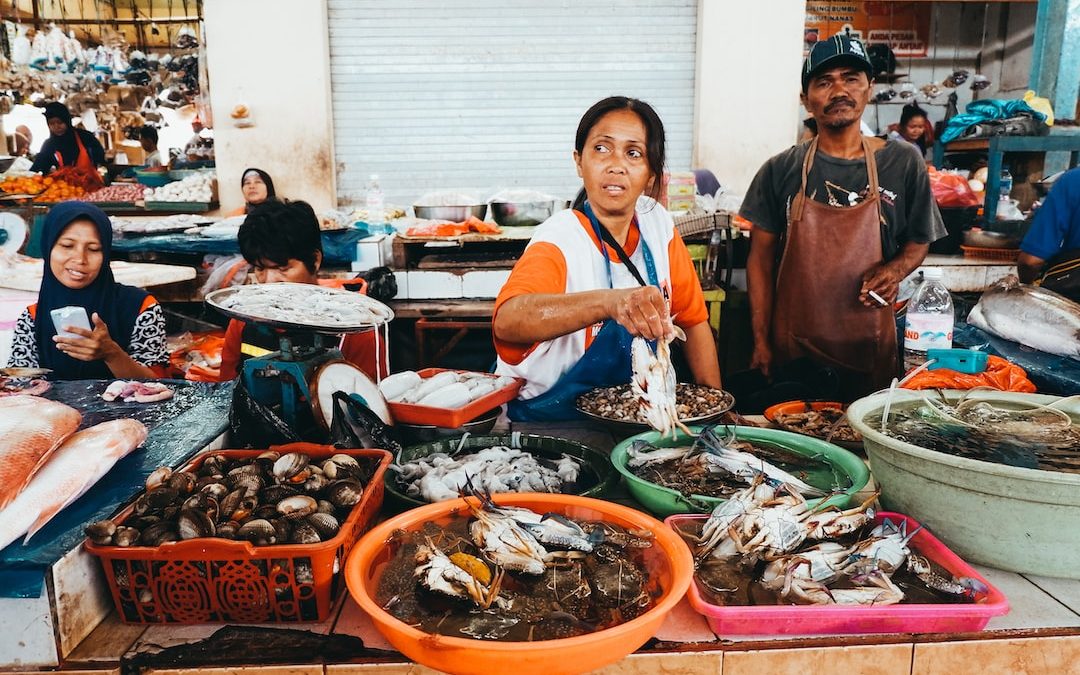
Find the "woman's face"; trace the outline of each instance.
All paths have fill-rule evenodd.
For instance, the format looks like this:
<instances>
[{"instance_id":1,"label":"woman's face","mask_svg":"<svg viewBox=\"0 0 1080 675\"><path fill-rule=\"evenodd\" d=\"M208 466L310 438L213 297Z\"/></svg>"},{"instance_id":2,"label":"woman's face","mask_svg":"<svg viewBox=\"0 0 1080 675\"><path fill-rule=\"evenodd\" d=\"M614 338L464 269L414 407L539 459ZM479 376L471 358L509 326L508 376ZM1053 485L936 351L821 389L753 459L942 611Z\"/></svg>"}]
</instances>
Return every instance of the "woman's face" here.
<instances>
[{"instance_id":1,"label":"woman's face","mask_svg":"<svg viewBox=\"0 0 1080 675\"><path fill-rule=\"evenodd\" d=\"M926 128L927 122L926 118L919 116L915 116L909 120L902 130L902 135L909 141L913 142L922 138Z\"/></svg>"},{"instance_id":2,"label":"woman's face","mask_svg":"<svg viewBox=\"0 0 1080 675\"><path fill-rule=\"evenodd\" d=\"M268 190L266 185L261 176L255 172L250 172L242 178L242 191L245 201L249 204L259 204L265 201L268 196Z\"/></svg>"},{"instance_id":3,"label":"woman's face","mask_svg":"<svg viewBox=\"0 0 1080 675\"><path fill-rule=\"evenodd\" d=\"M98 276L104 261L104 255L101 242L96 228L90 220L78 219L69 224L62 232L50 252L50 268L53 275L66 287L77 290L89 286Z\"/></svg>"},{"instance_id":4,"label":"woman's face","mask_svg":"<svg viewBox=\"0 0 1080 675\"><path fill-rule=\"evenodd\" d=\"M62 136L68 131L68 124L63 120L59 118L49 118L47 122L50 132L54 136Z\"/></svg>"},{"instance_id":5,"label":"woman's face","mask_svg":"<svg viewBox=\"0 0 1080 675\"><path fill-rule=\"evenodd\" d=\"M578 175L582 178L589 201L598 218L605 216L624 216L633 213L638 197L647 189L654 177L648 163L646 151L648 138L644 124L635 112L628 110L617 110L605 114L589 131L583 150L574 154Z\"/></svg>"}]
</instances>

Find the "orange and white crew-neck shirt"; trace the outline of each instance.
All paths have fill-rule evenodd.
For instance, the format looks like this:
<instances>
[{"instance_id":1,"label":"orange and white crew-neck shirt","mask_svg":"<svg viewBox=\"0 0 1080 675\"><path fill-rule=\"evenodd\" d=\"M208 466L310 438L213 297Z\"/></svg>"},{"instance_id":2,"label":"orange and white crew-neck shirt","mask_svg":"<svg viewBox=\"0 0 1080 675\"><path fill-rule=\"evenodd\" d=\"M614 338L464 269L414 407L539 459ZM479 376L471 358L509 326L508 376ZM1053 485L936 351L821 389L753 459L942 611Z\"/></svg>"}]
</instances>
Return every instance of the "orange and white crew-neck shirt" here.
<instances>
[{"instance_id":1,"label":"orange and white crew-neck shirt","mask_svg":"<svg viewBox=\"0 0 1080 675\"><path fill-rule=\"evenodd\" d=\"M601 246L608 248L614 288L631 288L639 285L611 248L600 242L585 215L568 209L555 214L539 226L496 299L494 314L511 298L527 294L573 293L608 288L608 278ZM707 320L707 312L700 283L686 246L677 232L669 212L650 200L640 200L637 215L638 228L632 226L623 248L641 274L647 274L640 239L647 241L653 257L658 281L671 289L671 310L675 324L685 329ZM526 379L519 398L527 400L546 393L582 356L603 325L599 323L557 338L536 344L518 344L495 339L497 358L496 373Z\"/></svg>"}]
</instances>

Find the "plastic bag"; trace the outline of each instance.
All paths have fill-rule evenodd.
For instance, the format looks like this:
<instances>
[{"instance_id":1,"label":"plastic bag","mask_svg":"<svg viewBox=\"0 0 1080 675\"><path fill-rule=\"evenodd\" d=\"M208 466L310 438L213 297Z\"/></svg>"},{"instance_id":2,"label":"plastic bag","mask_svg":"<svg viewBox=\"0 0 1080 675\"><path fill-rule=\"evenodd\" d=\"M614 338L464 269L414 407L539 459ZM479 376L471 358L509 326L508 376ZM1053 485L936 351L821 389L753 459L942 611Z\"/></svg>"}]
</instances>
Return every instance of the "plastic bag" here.
<instances>
[{"instance_id":1,"label":"plastic bag","mask_svg":"<svg viewBox=\"0 0 1080 675\"><path fill-rule=\"evenodd\" d=\"M233 402L229 415L232 447L241 448L262 448L305 440L286 422L270 408L255 400L244 386L242 381L238 381L233 392Z\"/></svg>"},{"instance_id":2,"label":"plastic bag","mask_svg":"<svg viewBox=\"0 0 1080 675\"><path fill-rule=\"evenodd\" d=\"M344 392L338 391L333 394L333 412L330 430L330 443L339 448L374 448L388 450L397 456L402 450L400 443L393 437L391 427L387 426L372 410Z\"/></svg>"},{"instance_id":3,"label":"plastic bag","mask_svg":"<svg viewBox=\"0 0 1080 675\"><path fill-rule=\"evenodd\" d=\"M1045 123L1048 126L1054 126L1054 112L1050 101L1046 98L1037 96L1036 92L1029 90L1024 94L1023 99L1032 109L1046 116Z\"/></svg>"},{"instance_id":4,"label":"plastic bag","mask_svg":"<svg viewBox=\"0 0 1080 675\"><path fill-rule=\"evenodd\" d=\"M940 171L930 167L929 175L932 193L936 202L939 207L966 207L979 206L982 202L971 188L966 178L956 173Z\"/></svg>"},{"instance_id":5,"label":"plastic bag","mask_svg":"<svg viewBox=\"0 0 1080 675\"><path fill-rule=\"evenodd\" d=\"M968 374L949 369L925 370L903 385L905 389L957 389L964 390L987 386L1003 391L1027 393L1036 393L1036 387L1028 378L1024 369L998 356L989 355L985 372L974 374Z\"/></svg>"}]
</instances>

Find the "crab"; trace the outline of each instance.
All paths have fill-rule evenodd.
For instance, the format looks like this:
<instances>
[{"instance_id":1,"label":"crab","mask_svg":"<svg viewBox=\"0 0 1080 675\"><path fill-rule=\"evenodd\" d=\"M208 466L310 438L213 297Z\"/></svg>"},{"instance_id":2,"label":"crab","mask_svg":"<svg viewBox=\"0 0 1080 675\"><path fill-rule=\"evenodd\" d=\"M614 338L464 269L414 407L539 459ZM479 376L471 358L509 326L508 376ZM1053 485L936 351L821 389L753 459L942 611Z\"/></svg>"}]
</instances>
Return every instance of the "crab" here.
<instances>
[{"instance_id":1,"label":"crab","mask_svg":"<svg viewBox=\"0 0 1080 675\"><path fill-rule=\"evenodd\" d=\"M830 507L823 510L816 510L805 522L808 531L807 538L813 540L821 540L830 539L854 532L870 521L875 516L871 506L880 493L876 492L858 506L846 510Z\"/></svg>"},{"instance_id":2,"label":"crab","mask_svg":"<svg viewBox=\"0 0 1080 675\"><path fill-rule=\"evenodd\" d=\"M813 497L825 495L824 491L810 485L786 471L752 454L735 449L734 444L737 439L735 426L726 426L723 438L717 431L718 424L704 428L695 440L687 459L701 454L706 466L713 472L725 472L736 476L749 483L753 482L759 474L764 473L769 481L775 486L785 482L801 494Z\"/></svg>"},{"instance_id":3,"label":"crab","mask_svg":"<svg viewBox=\"0 0 1080 675\"><path fill-rule=\"evenodd\" d=\"M500 568L492 577L488 568L487 582L475 575L475 568L471 571L466 569L467 565L459 565L428 539L426 544L418 547L415 558L418 565L414 573L421 585L429 590L452 597L469 600L485 610L494 604L501 607L503 603L499 595L504 573ZM484 566L481 561L474 559L479 565Z\"/></svg>"},{"instance_id":4,"label":"crab","mask_svg":"<svg viewBox=\"0 0 1080 675\"><path fill-rule=\"evenodd\" d=\"M704 525L698 542L697 557L699 562L707 557L722 559L738 554L730 533L741 524L744 516L762 503L775 497L775 489L765 481L764 474L759 474L752 484L718 505L713 511Z\"/></svg>"},{"instance_id":5,"label":"crab","mask_svg":"<svg viewBox=\"0 0 1080 675\"><path fill-rule=\"evenodd\" d=\"M534 575L540 575L544 573L548 552L526 528L521 525L512 513L496 505L489 498L481 497L481 506L477 507L471 501L467 502L470 510L476 518L470 525L469 530L473 541L494 563L511 571Z\"/></svg>"},{"instance_id":6,"label":"crab","mask_svg":"<svg viewBox=\"0 0 1080 675\"><path fill-rule=\"evenodd\" d=\"M887 518L871 532L870 536L854 545L844 572L850 574L865 574L878 570L890 575L902 566L911 552L908 544L921 527L908 534L906 522L899 525Z\"/></svg>"},{"instance_id":7,"label":"crab","mask_svg":"<svg viewBox=\"0 0 1080 675\"><path fill-rule=\"evenodd\" d=\"M971 577L957 577L949 578L935 572L928 559L919 555L912 554L908 556L907 565L908 570L914 574L930 589L949 595L959 596L973 600L987 593L989 588L981 580Z\"/></svg>"},{"instance_id":8,"label":"crab","mask_svg":"<svg viewBox=\"0 0 1080 675\"><path fill-rule=\"evenodd\" d=\"M787 484L780 486L787 493L763 503L747 512L742 519L742 527L733 533L735 548L740 553L759 557L770 560L793 550L806 539L807 530L803 522L808 516L810 509L805 500L796 490Z\"/></svg>"},{"instance_id":9,"label":"crab","mask_svg":"<svg viewBox=\"0 0 1080 675\"><path fill-rule=\"evenodd\" d=\"M793 583L814 583L829 584L841 577L844 565L850 554L850 549L836 542L824 542L798 553L778 558L767 565L759 582L766 588L779 593L782 598L788 598Z\"/></svg>"}]
</instances>

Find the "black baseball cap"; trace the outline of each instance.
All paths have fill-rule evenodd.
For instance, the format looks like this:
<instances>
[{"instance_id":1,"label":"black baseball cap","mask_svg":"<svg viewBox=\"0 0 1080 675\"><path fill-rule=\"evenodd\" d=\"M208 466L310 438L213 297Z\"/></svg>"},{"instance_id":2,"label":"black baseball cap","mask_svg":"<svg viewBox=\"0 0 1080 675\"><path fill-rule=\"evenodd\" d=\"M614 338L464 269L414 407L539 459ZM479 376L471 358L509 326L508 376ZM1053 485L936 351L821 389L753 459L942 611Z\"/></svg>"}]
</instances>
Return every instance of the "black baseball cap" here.
<instances>
[{"instance_id":1,"label":"black baseball cap","mask_svg":"<svg viewBox=\"0 0 1080 675\"><path fill-rule=\"evenodd\" d=\"M810 79L825 70L847 64L858 68L866 73L869 79L873 78L874 69L863 45L859 39L843 34L838 34L830 38L815 43L811 49L804 63L802 71L802 91L806 93Z\"/></svg>"}]
</instances>

